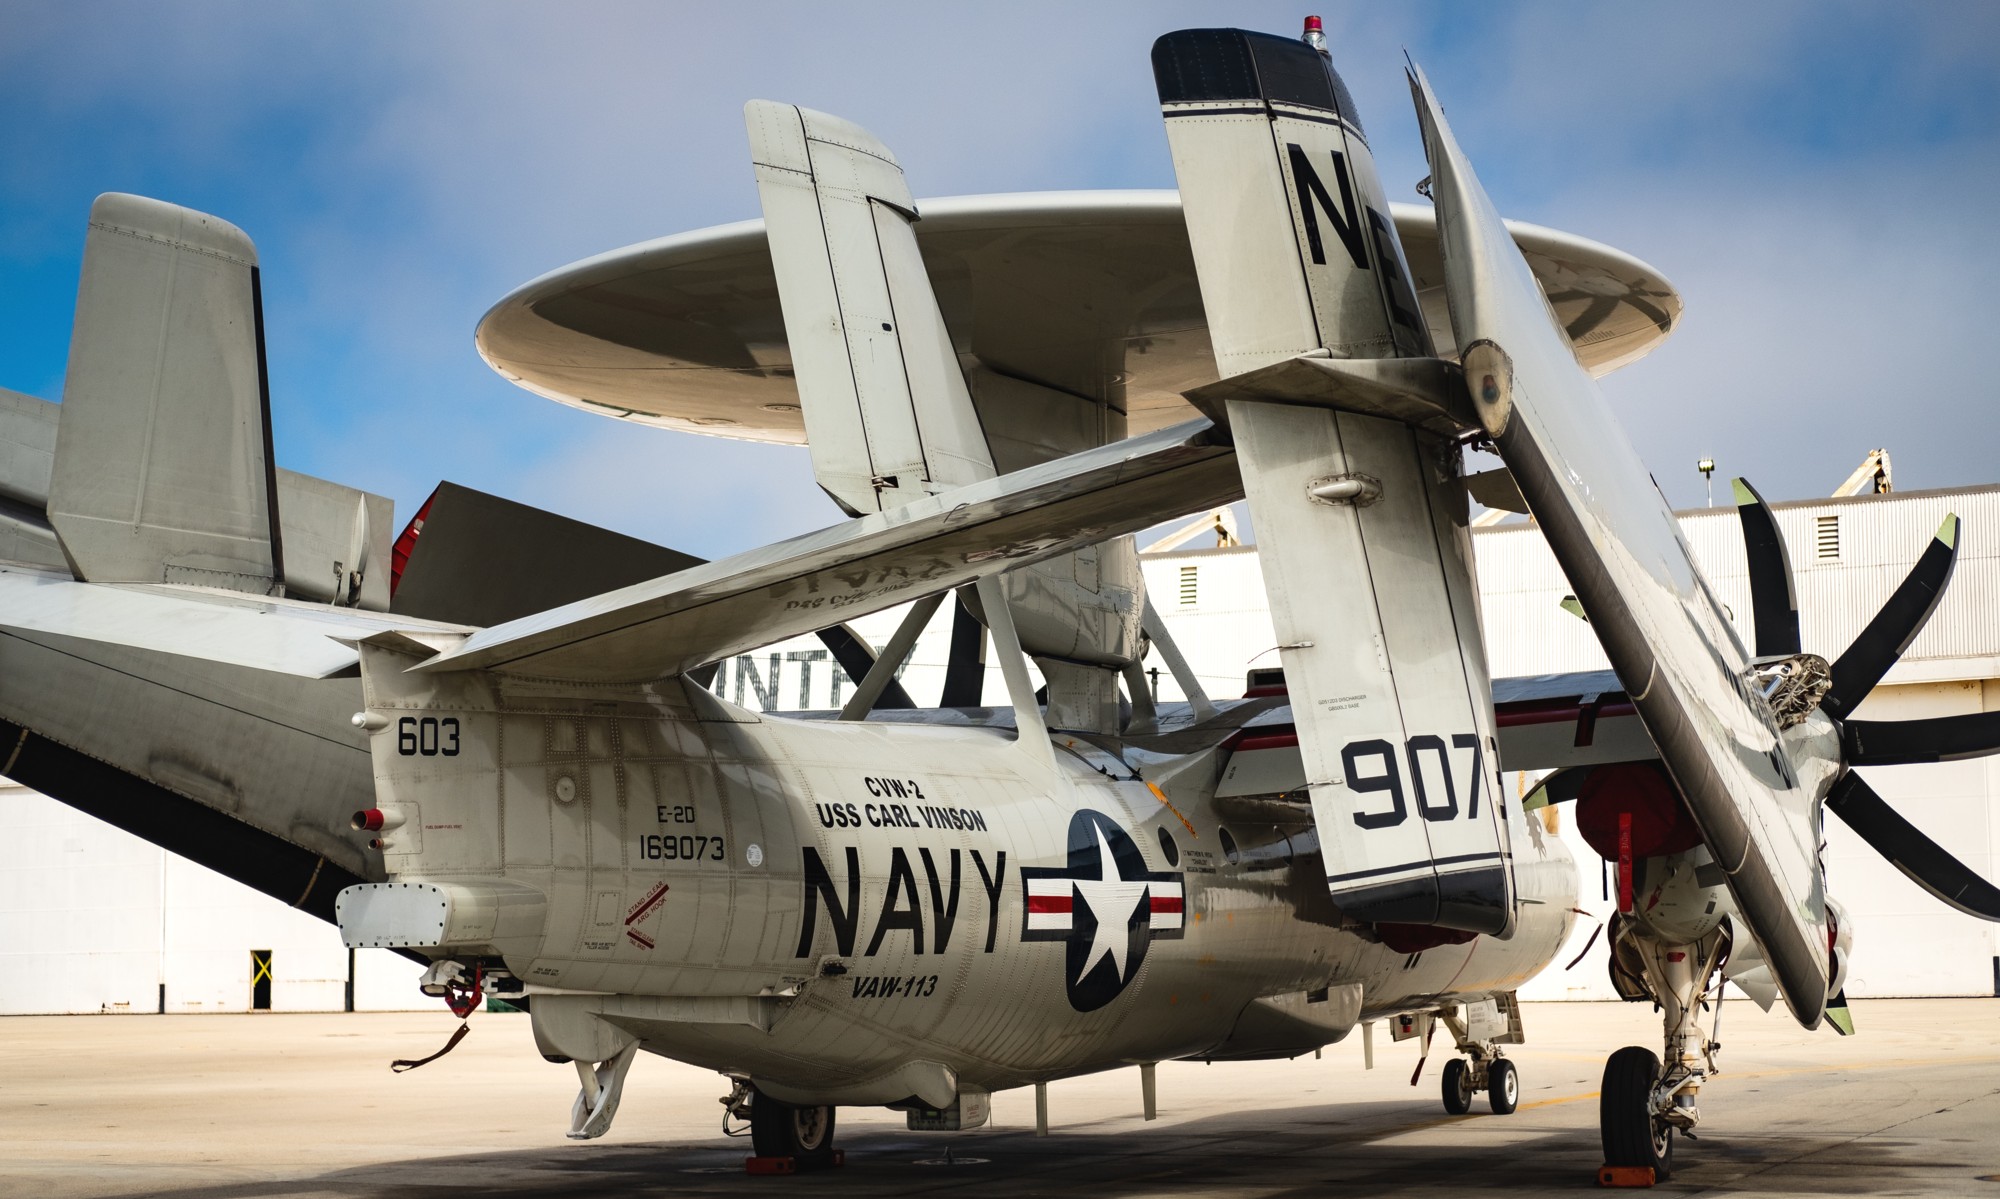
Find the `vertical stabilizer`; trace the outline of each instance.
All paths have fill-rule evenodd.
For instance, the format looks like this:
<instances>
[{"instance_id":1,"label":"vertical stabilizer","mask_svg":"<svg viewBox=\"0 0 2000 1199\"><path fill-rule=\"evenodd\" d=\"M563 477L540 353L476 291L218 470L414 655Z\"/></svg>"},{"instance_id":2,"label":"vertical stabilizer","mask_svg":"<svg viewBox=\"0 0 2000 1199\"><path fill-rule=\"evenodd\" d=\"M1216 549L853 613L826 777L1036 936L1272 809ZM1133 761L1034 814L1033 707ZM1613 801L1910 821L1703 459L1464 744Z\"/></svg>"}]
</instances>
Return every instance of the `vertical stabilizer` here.
<instances>
[{"instance_id":1,"label":"vertical stabilizer","mask_svg":"<svg viewBox=\"0 0 2000 1199\"><path fill-rule=\"evenodd\" d=\"M865 129L826 114L768 101L750 101L745 110L758 186L815 473L822 486L855 514L894 508L915 498L994 476L991 456L915 241L915 203L894 156Z\"/></svg>"},{"instance_id":2,"label":"vertical stabilizer","mask_svg":"<svg viewBox=\"0 0 2000 1199\"><path fill-rule=\"evenodd\" d=\"M1295 360L1428 358L1431 348L1365 137L1347 90L1321 50L1307 43L1237 30L1207 29L1169 33L1153 46L1153 65L1218 367L1228 420L1245 484L1333 900L1348 919L1432 925L1506 937L1514 926L1515 896L1497 767L1490 689L1476 607L1459 448L1443 436L1331 393L1303 404L1273 382Z\"/></svg>"},{"instance_id":3,"label":"vertical stabilizer","mask_svg":"<svg viewBox=\"0 0 2000 1199\"><path fill-rule=\"evenodd\" d=\"M244 232L217 218L151 199L114 193L99 197L92 207L49 491L48 516L78 577L94 582L177 582L268 594L282 577L255 248Z\"/></svg>"},{"instance_id":4,"label":"vertical stabilizer","mask_svg":"<svg viewBox=\"0 0 2000 1199\"><path fill-rule=\"evenodd\" d=\"M1431 345L1353 100L1320 51L1296 40L1234 29L1195 29L1165 35L1153 47L1153 66L1218 368L1223 378L1321 348L1338 357L1370 358L1428 356Z\"/></svg>"}]
</instances>

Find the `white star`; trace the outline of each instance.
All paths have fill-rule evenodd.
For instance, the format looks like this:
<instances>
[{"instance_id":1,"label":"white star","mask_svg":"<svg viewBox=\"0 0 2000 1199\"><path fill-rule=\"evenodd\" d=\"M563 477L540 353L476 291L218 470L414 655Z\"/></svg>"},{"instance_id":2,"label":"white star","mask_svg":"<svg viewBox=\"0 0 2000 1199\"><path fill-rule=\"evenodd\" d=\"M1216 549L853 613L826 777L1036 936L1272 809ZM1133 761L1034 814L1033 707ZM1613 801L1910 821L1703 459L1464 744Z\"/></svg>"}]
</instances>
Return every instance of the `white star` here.
<instances>
[{"instance_id":1,"label":"white star","mask_svg":"<svg viewBox=\"0 0 2000 1199\"><path fill-rule=\"evenodd\" d=\"M1148 884L1144 881L1126 881L1119 875L1101 825L1096 827L1100 865L1097 879L1072 879L1077 899L1090 909L1097 921L1093 941L1076 981L1080 983L1107 954L1111 957L1121 982L1125 977L1130 918L1140 904L1146 902Z\"/></svg>"}]
</instances>

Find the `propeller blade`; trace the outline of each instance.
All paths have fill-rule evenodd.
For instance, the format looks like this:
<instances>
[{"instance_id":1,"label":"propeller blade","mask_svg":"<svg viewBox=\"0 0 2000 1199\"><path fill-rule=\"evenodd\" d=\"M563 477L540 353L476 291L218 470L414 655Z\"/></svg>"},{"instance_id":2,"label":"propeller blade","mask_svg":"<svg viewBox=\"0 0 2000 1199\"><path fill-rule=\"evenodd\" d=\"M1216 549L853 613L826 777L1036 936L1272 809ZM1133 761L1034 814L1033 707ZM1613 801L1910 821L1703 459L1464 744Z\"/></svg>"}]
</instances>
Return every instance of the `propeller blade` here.
<instances>
[{"instance_id":1,"label":"propeller blade","mask_svg":"<svg viewBox=\"0 0 2000 1199\"><path fill-rule=\"evenodd\" d=\"M1987 712L1904 721L1847 720L1842 727L1843 758L1851 765L1886 765L1946 762L2000 753L2000 712Z\"/></svg>"},{"instance_id":2,"label":"propeller blade","mask_svg":"<svg viewBox=\"0 0 2000 1199\"><path fill-rule=\"evenodd\" d=\"M2000 923L2000 890L1969 868L1895 812L1855 771L1848 771L1826 797L1826 807L1909 878L1947 904L1964 913Z\"/></svg>"},{"instance_id":3,"label":"propeller blade","mask_svg":"<svg viewBox=\"0 0 2000 1199\"><path fill-rule=\"evenodd\" d=\"M1857 706L1920 633L1937 605L1955 565L1960 521L1954 513L1949 515L1902 583L1846 651L1831 666L1831 687L1820 704L1829 715L1840 718Z\"/></svg>"},{"instance_id":4,"label":"propeller blade","mask_svg":"<svg viewBox=\"0 0 2000 1199\"><path fill-rule=\"evenodd\" d=\"M1761 657L1796 655L1801 651L1801 644L1797 600L1786 544L1765 501L1747 480L1737 477L1732 484L1744 541L1752 601L1756 654Z\"/></svg>"},{"instance_id":5,"label":"propeller blade","mask_svg":"<svg viewBox=\"0 0 2000 1199\"><path fill-rule=\"evenodd\" d=\"M844 623L817 631L817 636L857 687L873 667L877 656L874 650ZM898 680L891 679L872 705L872 709L909 709L917 706Z\"/></svg>"},{"instance_id":6,"label":"propeller blade","mask_svg":"<svg viewBox=\"0 0 2000 1199\"><path fill-rule=\"evenodd\" d=\"M1856 1029L1848 1001L1843 990L1828 1001L1826 1015L1827 1021L1837 1034L1844 1036L1850 1036L1855 1034Z\"/></svg>"},{"instance_id":7,"label":"propeller blade","mask_svg":"<svg viewBox=\"0 0 2000 1199\"><path fill-rule=\"evenodd\" d=\"M983 689L986 671L986 634L984 626L961 597L954 607L954 615L946 676L940 702L941 707L978 707L983 705Z\"/></svg>"}]
</instances>

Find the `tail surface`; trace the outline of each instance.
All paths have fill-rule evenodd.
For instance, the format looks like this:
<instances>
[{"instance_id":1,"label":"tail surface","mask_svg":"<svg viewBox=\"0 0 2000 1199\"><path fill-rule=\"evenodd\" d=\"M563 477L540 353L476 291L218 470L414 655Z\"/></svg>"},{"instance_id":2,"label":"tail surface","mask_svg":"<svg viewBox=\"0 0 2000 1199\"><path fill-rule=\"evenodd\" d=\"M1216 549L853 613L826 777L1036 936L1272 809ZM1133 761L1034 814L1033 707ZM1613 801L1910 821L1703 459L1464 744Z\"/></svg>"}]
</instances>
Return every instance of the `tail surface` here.
<instances>
[{"instance_id":1,"label":"tail surface","mask_svg":"<svg viewBox=\"0 0 2000 1199\"><path fill-rule=\"evenodd\" d=\"M217 218L156 200L114 193L99 197L92 207L49 491L48 515L77 576L89 582L192 582L254 593L271 593L283 579L282 548L270 438L259 277L255 247L241 230Z\"/></svg>"},{"instance_id":2,"label":"tail surface","mask_svg":"<svg viewBox=\"0 0 2000 1199\"><path fill-rule=\"evenodd\" d=\"M1183 30L1155 43L1153 64L1221 381L1190 396L1217 400L1236 446L1334 902L1351 920L1424 925L1505 936L1514 928L1515 889L1475 590L1454 410L1465 406L1443 392L1457 373L1435 359L1353 101L1321 49L1305 43L1236 30Z\"/></svg>"},{"instance_id":3,"label":"tail surface","mask_svg":"<svg viewBox=\"0 0 2000 1199\"><path fill-rule=\"evenodd\" d=\"M768 101L750 101L744 112L815 473L822 486L854 514L884 510L923 496L994 476L993 461L916 243L916 206L895 156L866 130L828 114Z\"/></svg>"}]
</instances>

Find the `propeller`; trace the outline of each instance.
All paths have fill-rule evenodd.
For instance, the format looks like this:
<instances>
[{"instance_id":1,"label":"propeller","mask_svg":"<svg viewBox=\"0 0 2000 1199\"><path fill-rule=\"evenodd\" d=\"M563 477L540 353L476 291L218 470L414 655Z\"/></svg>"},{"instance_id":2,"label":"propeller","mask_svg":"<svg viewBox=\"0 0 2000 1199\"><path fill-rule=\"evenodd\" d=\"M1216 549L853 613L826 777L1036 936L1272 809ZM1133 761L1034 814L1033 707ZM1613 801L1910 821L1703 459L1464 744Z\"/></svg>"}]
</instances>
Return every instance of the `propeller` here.
<instances>
[{"instance_id":1,"label":"propeller","mask_svg":"<svg viewBox=\"0 0 2000 1199\"><path fill-rule=\"evenodd\" d=\"M1817 678L1817 706L1838 728L1842 770L1826 797L1824 806L1913 881L1958 911L2000 923L2000 891L1901 816L1850 767L1947 761L2000 753L2000 712L1900 721L1857 720L1848 718L1919 635L1936 608L1955 565L1960 531L1958 517L1949 514L1904 580L1848 648L1828 668L1819 658L1801 653L1797 605L1785 545L1768 507L1750 483L1734 480L1749 569L1759 659L1791 657L1789 677Z\"/></svg>"},{"instance_id":2,"label":"propeller","mask_svg":"<svg viewBox=\"0 0 2000 1199\"><path fill-rule=\"evenodd\" d=\"M1942 901L1961 912L1990 921L2000 922L2000 890L1970 869L1899 814L1857 774L1850 770L1836 783L1826 798L1826 806L1909 878Z\"/></svg>"}]
</instances>

